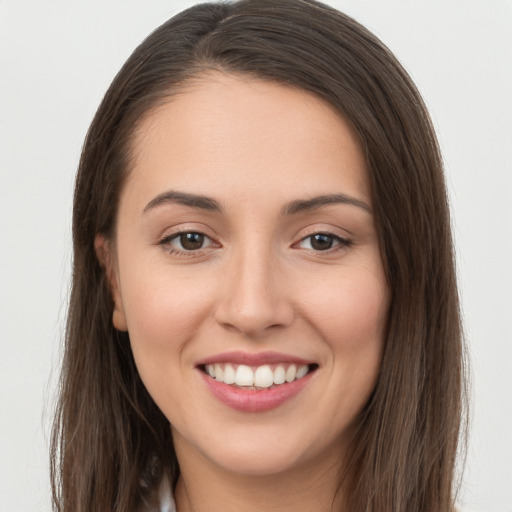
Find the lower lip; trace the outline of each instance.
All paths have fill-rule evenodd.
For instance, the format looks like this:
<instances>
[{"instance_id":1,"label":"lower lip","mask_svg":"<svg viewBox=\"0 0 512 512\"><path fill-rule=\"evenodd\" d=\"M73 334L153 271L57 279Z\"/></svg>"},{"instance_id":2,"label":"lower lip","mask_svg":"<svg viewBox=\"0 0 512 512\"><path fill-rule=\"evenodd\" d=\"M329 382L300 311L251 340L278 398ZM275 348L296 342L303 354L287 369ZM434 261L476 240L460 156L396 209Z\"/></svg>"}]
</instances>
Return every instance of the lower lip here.
<instances>
[{"instance_id":1,"label":"lower lip","mask_svg":"<svg viewBox=\"0 0 512 512\"><path fill-rule=\"evenodd\" d=\"M244 412L261 412L275 409L298 394L311 380L312 372L301 378L290 383L286 383L270 388L258 390L245 389L225 384L214 379L199 369L199 371L204 381L213 395L224 404L236 410Z\"/></svg>"}]
</instances>

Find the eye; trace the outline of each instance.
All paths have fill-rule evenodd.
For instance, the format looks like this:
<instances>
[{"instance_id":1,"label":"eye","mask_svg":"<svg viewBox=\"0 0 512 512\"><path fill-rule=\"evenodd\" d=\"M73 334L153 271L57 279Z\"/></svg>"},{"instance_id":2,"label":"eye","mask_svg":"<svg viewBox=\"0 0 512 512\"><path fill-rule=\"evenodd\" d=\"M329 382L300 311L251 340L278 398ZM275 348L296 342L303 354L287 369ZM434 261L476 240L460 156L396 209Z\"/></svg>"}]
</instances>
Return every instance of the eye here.
<instances>
[{"instance_id":1,"label":"eye","mask_svg":"<svg viewBox=\"0 0 512 512\"><path fill-rule=\"evenodd\" d=\"M330 249L338 247L347 246L351 243L349 241L343 238L329 233L317 233L304 238L296 245L301 248L306 249L317 251L326 251Z\"/></svg>"},{"instance_id":2,"label":"eye","mask_svg":"<svg viewBox=\"0 0 512 512\"><path fill-rule=\"evenodd\" d=\"M206 235L199 232L180 232L166 237L159 243L168 247L171 252L188 252L197 251L212 246L214 242Z\"/></svg>"}]
</instances>

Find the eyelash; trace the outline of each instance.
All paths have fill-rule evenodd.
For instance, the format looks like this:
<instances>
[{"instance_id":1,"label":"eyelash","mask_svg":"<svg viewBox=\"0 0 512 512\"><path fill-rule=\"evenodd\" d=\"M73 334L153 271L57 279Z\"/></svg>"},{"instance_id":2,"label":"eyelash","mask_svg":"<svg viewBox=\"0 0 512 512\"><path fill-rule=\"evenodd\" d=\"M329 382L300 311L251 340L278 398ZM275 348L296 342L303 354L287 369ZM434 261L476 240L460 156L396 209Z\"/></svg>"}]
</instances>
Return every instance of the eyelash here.
<instances>
[{"instance_id":1,"label":"eyelash","mask_svg":"<svg viewBox=\"0 0 512 512\"><path fill-rule=\"evenodd\" d=\"M330 253L348 247L352 246L352 241L348 239L342 237L328 232L317 232L310 234L300 240L295 246L299 245L307 240L310 240L310 245L314 237L324 237L330 239L333 245L332 246L322 250L315 250L313 247L305 249L312 251L316 253Z\"/></svg>"},{"instance_id":2,"label":"eyelash","mask_svg":"<svg viewBox=\"0 0 512 512\"><path fill-rule=\"evenodd\" d=\"M201 250L215 245L215 242L207 235L199 231L189 230L184 230L166 236L160 240L159 245L166 247L167 252L171 254L179 256L192 257L202 254ZM188 250L184 248L183 249L175 248L171 243L177 240L186 235L198 235L202 237L210 242L207 247L200 247L196 249L190 249Z\"/></svg>"},{"instance_id":3,"label":"eyelash","mask_svg":"<svg viewBox=\"0 0 512 512\"><path fill-rule=\"evenodd\" d=\"M166 236L160 240L159 245L166 247L168 253L179 256L192 257L202 255L204 250L217 244L207 235L199 231L186 230L177 232ZM331 253L351 246L353 241L328 232L316 232L302 238L299 242L295 243L292 247L296 247L308 240L310 247L303 248L314 253ZM194 235L203 237L203 241L208 240L209 244L205 247L201 244L202 246L195 249L182 249L176 248L171 244L175 241L186 235ZM311 243L314 237L324 237L331 240L331 246L324 249L314 249Z\"/></svg>"}]
</instances>

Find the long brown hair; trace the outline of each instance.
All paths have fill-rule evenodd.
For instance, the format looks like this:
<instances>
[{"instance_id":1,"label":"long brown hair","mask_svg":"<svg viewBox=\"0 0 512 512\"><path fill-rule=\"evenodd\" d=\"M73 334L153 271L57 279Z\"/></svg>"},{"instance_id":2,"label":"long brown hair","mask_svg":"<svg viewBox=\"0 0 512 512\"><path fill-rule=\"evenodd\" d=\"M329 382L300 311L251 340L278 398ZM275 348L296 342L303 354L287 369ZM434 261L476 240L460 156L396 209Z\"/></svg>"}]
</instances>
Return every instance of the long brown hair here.
<instances>
[{"instance_id":1,"label":"long brown hair","mask_svg":"<svg viewBox=\"0 0 512 512\"><path fill-rule=\"evenodd\" d=\"M175 481L179 472L168 423L143 386L132 358L128 334L116 331L112 324L113 304L105 273L97 258L93 244L97 233L114 240L119 197L130 166L132 136L142 116L174 94L186 81L211 69L263 78L310 91L331 104L352 125L365 151L382 258L392 296L382 365L375 390L359 418L359 427L351 449L346 483L349 510L375 512L448 511L452 509L454 470L464 403L464 362L449 214L440 153L430 119L418 91L398 61L378 39L350 17L312 0L243 0L235 3L203 4L188 9L157 28L133 53L109 87L87 134L76 179L73 219L74 265L59 402L52 439L52 479L55 510L69 512L135 511L165 474Z\"/></svg>"}]
</instances>

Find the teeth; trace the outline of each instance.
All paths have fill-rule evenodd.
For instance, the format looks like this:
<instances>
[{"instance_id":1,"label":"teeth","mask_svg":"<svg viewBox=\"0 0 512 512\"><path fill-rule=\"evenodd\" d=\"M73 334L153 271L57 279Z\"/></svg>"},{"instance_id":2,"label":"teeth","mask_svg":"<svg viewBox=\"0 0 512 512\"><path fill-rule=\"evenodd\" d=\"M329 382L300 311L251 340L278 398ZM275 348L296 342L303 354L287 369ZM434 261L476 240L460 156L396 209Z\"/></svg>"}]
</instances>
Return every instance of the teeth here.
<instances>
[{"instance_id":1,"label":"teeth","mask_svg":"<svg viewBox=\"0 0 512 512\"><path fill-rule=\"evenodd\" d=\"M295 380L297 371L297 367L293 364L287 369L286 374L286 376L285 377L287 382L289 383Z\"/></svg>"},{"instance_id":2,"label":"teeth","mask_svg":"<svg viewBox=\"0 0 512 512\"><path fill-rule=\"evenodd\" d=\"M280 365L275 369L274 374L274 384L278 385L284 383L286 379L286 373L283 367L283 366Z\"/></svg>"},{"instance_id":3,"label":"teeth","mask_svg":"<svg viewBox=\"0 0 512 512\"><path fill-rule=\"evenodd\" d=\"M254 373L254 386L262 388L268 388L274 384L274 375L270 366L266 365L264 366L258 367Z\"/></svg>"},{"instance_id":4,"label":"teeth","mask_svg":"<svg viewBox=\"0 0 512 512\"><path fill-rule=\"evenodd\" d=\"M244 365L240 365L237 369L235 375L235 382L237 386L253 386L254 382L254 373L250 367Z\"/></svg>"},{"instance_id":5,"label":"teeth","mask_svg":"<svg viewBox=\"0 0 512 512\"><path fill-rule=\"evenodd\" d=\"M292 364L288 367L282 364L276 366L273 371L270 365L265 365L254 368L244 365L233 366L231 363L222 364L206 365L205 369L209 376L220 382L231 385L234 384L238 386L245 387L268 388L274 385L280 385L286 382L290 383L305 376L309 370L308 364L299 366Z\"/></svg>"},{"instance_id":6,"label":"teeth","mask_svg":"<svg viewBox=\"0 0 512 512\"><path fill-rule=\"evenodd\" d=\"M215 379L219 381L223 381L224 379L224 371L220 364L215 364L214 369L215 375Z\"/></svg>"},{"instance_id":7,"label":"teeth","mask_svg":"<svg viewBox=\"0 0 512 512\"><path fill-rule=\"evenodd\" d=\"M308 370L308 366L306 365L302 365L297 369L296 378L297 379L299 379L303 377L307 374Z\"/></svg>"},{"instance_id":8,"label":"teeth","mask_svg":"<svg viewBox=\"0 0 512 512\"><path fill-rule=\"evenodd\" d=\"M231 364L226 364L224 370L224 383L227 384L234 384L235 382L235 371Z\"/></svg>"}]
</instances>

